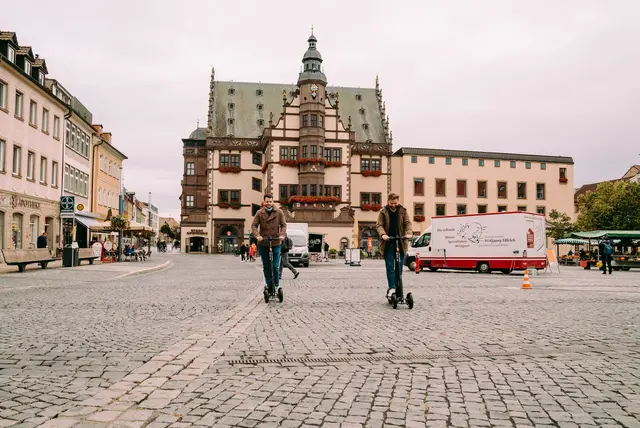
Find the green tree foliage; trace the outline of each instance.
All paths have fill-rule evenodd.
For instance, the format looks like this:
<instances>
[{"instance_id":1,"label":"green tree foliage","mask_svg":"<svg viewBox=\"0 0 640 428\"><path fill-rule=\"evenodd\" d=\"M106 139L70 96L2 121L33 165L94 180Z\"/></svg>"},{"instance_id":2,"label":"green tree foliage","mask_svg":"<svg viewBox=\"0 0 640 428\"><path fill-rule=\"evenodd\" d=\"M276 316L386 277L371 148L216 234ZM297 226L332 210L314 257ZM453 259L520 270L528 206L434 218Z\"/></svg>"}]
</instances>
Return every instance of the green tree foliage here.
<instances>
[{"instance_id":1,"label":"green tree foliage","mask_svg":"<svg viewBox=\"0 0 640 428\"><path fill-rule=\"evenodd\" d=\"M571 217L565 213L562 213L554 209L549 213L549 218L547 222L547 232L548 236L555 239L559 239L565 236L565 235L574 231L574 226L571 221Z\"/></svg>"},{"instance_id":2,"label":"green tree foliage","mask_svg":"<svg viewBox=\"0 0 640 428\"><path fill-rule=\"evenodd\" d=\"M169 224L165 222L160 229L160 232L166 235L171 239L174 239L175 237L175 233L173 229L171 228Z\"/></svg>"},{"instance_id":3,"label":"green tree foliage","mask_svg":"<svg viewBox=\"0 0 640 428\"><path fill-rule=\"evenodd\" d=\"M577 228L582 231L601 230L640 230L640 183L620 181L600 183L595 192L588 192L578 198L579 215L576 224Z\"/></svg>"}]
</instances>

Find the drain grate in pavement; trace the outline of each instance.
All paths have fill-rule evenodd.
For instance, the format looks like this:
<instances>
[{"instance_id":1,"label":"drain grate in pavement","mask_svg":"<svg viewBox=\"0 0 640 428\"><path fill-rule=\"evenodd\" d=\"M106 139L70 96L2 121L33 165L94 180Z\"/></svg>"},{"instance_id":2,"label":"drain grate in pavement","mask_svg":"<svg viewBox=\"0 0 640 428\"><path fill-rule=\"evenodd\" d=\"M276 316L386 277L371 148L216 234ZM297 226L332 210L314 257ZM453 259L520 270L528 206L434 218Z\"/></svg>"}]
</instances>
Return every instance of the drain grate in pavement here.
<instances>
[{"instance_id":1,"label":"drain grate in pavement","mask_svg":"<svg viewBox=\"0 0 640 428\"><path fill-rule=\"evenodd\" d=\"M420 354L396 355L358 355L339 357L308 357L269 359L255 358L247 358L232 360L220 361L232 365L236 365L240 364L247 365L299 363L344 363L362 361L395 361L410 360L415 363L421 360L430 360L442 358L470 358L524 356L541 356L570 353L583 352L610 352L612 348L605 348L583 347L577 346L575 347L563 347L551 349L535 349L512 351L478 352L435 352Z\"/></svg>"}]
</instances>

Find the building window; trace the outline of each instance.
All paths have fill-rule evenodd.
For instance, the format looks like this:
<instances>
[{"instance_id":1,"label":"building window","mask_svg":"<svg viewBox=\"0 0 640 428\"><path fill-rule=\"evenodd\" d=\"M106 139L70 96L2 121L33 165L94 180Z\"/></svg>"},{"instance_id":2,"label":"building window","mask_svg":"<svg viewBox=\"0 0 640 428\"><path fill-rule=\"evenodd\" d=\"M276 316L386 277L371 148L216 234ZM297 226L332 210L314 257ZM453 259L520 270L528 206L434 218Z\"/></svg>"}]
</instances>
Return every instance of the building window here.
<instances>
[{"instance_id":1,"label":"building window","mask_svg":"<svg viewBox=\"0 0 640 428\"><path fill-rule=\"evenodd\" d=\"M15 63L15 51L12 46L8 46L8 58L10 62Z\"/></svg>"},{"instance_id":2,"label":"building window","mask_svg":"<svg viewBox=\"0 0 640 428\"><path fill-rule=\"evenodd\" d=\"M34 180L35 166L35 153L31 152L28 152L27 165L27 179L30 180Z\"/></svg>"},{"instance_id":3,"label":"building window","mask_svg":"<svg viewBox=\"0 0 640 428\"><path fill-rule=\"evenodd\" d=\"M543 183L537 183L536 186L536 199L539 200L544 200L546 196L545 193L545 184Z\"/></svg>"},{"instance_id":4,"label":"building window","mask_svg":"<svg viewBox=\"0 0 640 428\"><path fill-rule=\"evenodd\" d=\"M310 184L310 196L318 196L317 191L317 185L315 184Z\"/></svg>"},{"instance_id":5,"label":"building window","mask_svg":"<svg viewBox=\"0 0 640 428\"><path fill-rule=\"evenodd\" d=\"M341 149L339 148L334 148L333 151L333 162L341 162L342 160L341 153Z\"/></svg>"},{"instance_id":6,"label":"building window","mask_svg":"<svg viewBox=\"0 0 640 428\"><path fill-rule=\"evenodd\" d=\"M194 207L195 201L195 196L193 195L187 195L186 198L186 207Z\"/></svg>"},{"instance_id":7,"label":"building window","mask_svg":"<svg viewBox=\"0 0 640 428\"><path fill-rule=\"evenodd\" d=\"M411 156L411 163L417 163L418 159L418 157L416 156Z\"/></svg>"},{"instance_id":8,"label":"building window","mask_svg":"<svg viewBox=\"0 0 640 428\"><path fill-rule=\"evenodd\" d=\"M477 188L477 192L478 198L486 198L487 196L487 182L485 181L478 181Z\"/></svg>"},{"instance_id":9,"label":"building window","mask_svg":"<svg viewBox=\"0 0 640 428\"><path fill-rule=\"evenodd\" d=\"M539 214L546 215L546 207L544 206L537 206L536 208L536 212Z\"/></svg>"},{"instance_id":10,"label":"building window","mask_svg":"<svg viewBox=\"0 0 640 428\"><path fill-rule=\"evenodd\" d=\"M516 168L516 161L510 161L510 167L512 168Z\"/></svg>"},{"instance_id":11,"label":"building window","mask_svg":"<svg viewBox=\"0 0 640 428\"><path fill-rule=\"evenodd\" d=\"M468 159L464 158L466 159L462 159L462 165L464 166L468 166Z\"/></svg>"},{"instance_id":12,"label":"building window","mask_svg":"<svg viewBox=\"0 0 640 428\"><path fill-rule=\"evenodd\" d=\"M435 182L436 186L435 191L436 196L446 196L446 180L444 179L436 179Z\"/></svg>"},{"instance_id":13,"label":"building window","mask_svg":"<svg viewBox=\"0 0 640 428\"><path fill-rule=\"evenodd\" d=\"M494 162L494 166L496 167L500 167L501 163L500 160L495 160Z\"/></svg>"},{"instance_id":14,"label":"building window","mask_svg":"<svg viewBox=\"0 0 640 428\"><path fill-rule=\"evenodd\" d=\"M436 204L436 211L435 209L436 216L445 216L446 214L446 204Z\"/></svg>"},{"instance_id":15,"label":"building window","mask_svg":"<svg viewBox=\"0 0 640 428\"><path fill-rule=\"evenodd\" d=\"M531 163L532 162L528 161L526 162L525 163L525 168L527 169L531 169Z\"/></svg>"},{"instance_id":16,"label":"building window","mask_svg":"<svg viewBox=\"0 0 640 428\"><path fill-rule=\"evenodd\" d=\"M221 154L220 157L220 167L226 167L230 166L229 155L225 154Z\"/></svg>"},{"instance_id":17,"label":"building window","mask_svg":"<svg viewBox=\"0 0 640 428\"><path fill-rule=\"evenodd\" d=\"M13 247L16 249L22 249L22 235L23 219L23 215L19 213L14 213L13 216L11 228L12 232Z\"/></svg>"},{"instance_id":18,"label":"building window","mask_svg":"<svg viewBox=\"0 0 640 428\"><path fill-rule=\"evenodd\" d=\"M16 90L15 101L15 116L19 118L23 118L23 94L17 91Z\"/></svg>"},{"instance_id":19,"label":"building window","mask_svg":"<svg viewBox=\"0 0 640 428\"><path fill-rule=\"evenodd\" d=\"M323 120L323 116L321 115L319 115L318 119L318 123L319 127L323 128L324 127Z\"/></svg>"},{"instance_id":20,"label":"building window","mask_svg":"<svg viewBox=\"0 0 640 428\"><path fill-rule=\"evenodd\" d=\"M0 109L3 109L7 110L7 102L8 86L4 81L0 81Z\"/></svg>"},{"instance_id":21,"label":"building window","mask_svg":"<svg viewBox=\"0 0 640 428\"><path fill-rule=\"evenodd\" d=\"M374 171L381 171L381 160L379 159L372 159L371 162L371 170Z\"/></svg>"},{"instance_id":22,"label":"building window","mask_svg":"<svg viewBox=\"0 0 640 428\"><path fill-rule=\"evenodd\" d=\"M297 157L298 149L297 147L291 147L290 150L290 160L294 161L297 160L298 156Z\"/></svg>"},{"instance_id":23,"label":"building window","mask_svg":"<svg viewBox=\"0 0 640 428\"><path fill-rule=\"evenodd\" d=\"M5 167L6 147L6 143L5 141L0 139L0 172L6 172ZM0 236L0 240L2 239Z\"/></svg>"},{"instance_id":24,"label":"building window","mask_svg":"<svg viewBox=\"0 0 640 428\"><path fill-rule=\"evenodd\" d=\"M30 103L29 124L33 126L37 126L37 103L31 99Z\"/></svg>"},{"instance_id":25,"label":"building window","mask_svg":"<svg viewBox=\"0 0 640 428\"><path fill-rule=\"evenodd\" d=\"M302 158L307 158L308 152L308 147L307 145L303 145L302 148Z\"/></svg>"},{"instance_id":26,"label":"building window","mask_svg":"<svg viewBox=\"0 0 640 428\"><path fill-rule=\"evenodd\" d=\"M381 193L361 193L360 196L360 205L381 205Z\"/></svg>"},{"instance_id":27,"label":"building window","mask_svg":"<svg viewBox=\"0 0 640 428\"><path fill-rule=\"evenodd\" d=\"M540 166L541 170L546 170L546 163L541 163Z\"/></svg>"},{"instance_id":28,"label":"building window","mask_svg":"<svg viewBox=\"0 0 640 428\"><path fill-rule=\"evenodd\" d=\"M225 190L219 190L218 204L219 203L228 203L229 201L229 191Z\"/></svg>"},{"instance_id":29,"label":"building window","mask_svg":"<svg viewBox=\"0 0 640 428\"><path fill-rule=\"evenodd\" d=\"M187 176L191 176L195 175L195 163L193 162L187 162L186 165L186 174Z\"/></svg>"},{"instance_id":30,"label":"building window","mask_svg":"<svg viewBox=\"0 0 640 428\"><path fill-rule=\"evenodd\" d=\"M262 184L262 180L254 177L252 179L252 189L255 191L261 192L262 187L261 182Z\"/></svg>"},{"instance_id":31,"label":"building window","mask_svg":"<svg viewBox=\"0 0 640 428\"><path fill-rule=\"evenodd\" d=\"M484 159L479 159L478 162L479 167L484 167L485 163Z\"/></svg>"},{"instance_id":32,"label":"building window","mask_svg":"<svg viewBox=\"0 0 640 428\"><path fill-rule=\"evenodd\" d=\"M500 182L500 180L497 184L498 196L498 198L502 199L506 199L507 197L507 183L505 182Z\"/></svg>"},{"instance_id":33,"label":"building window","mask_svg":"<svg viewBox=\"0 0 640 428\"><path fill-rule=\"evenodd\" d=\"M506 212L507 210L507 206L505 205L498 205L498 212Z\"/></svg>"},{"instance_id":34,"label":"building window","mask_svg":"<svg viewBox=\"0 0 640 428\"><path fill-rule=\"evenodd\" d=\"M424 196L424 179L422 178L414 178L414 196Z\"/></svg>"},{"instance_id":35,"label":"building window","mask_svg":"<svg viewBox=\"0 0 640 428\"><path fill-rule=\"evenodd\" d=\"M341 190L342 186L333 186L333 196L336 197L340 200L342 200L341 195Z\"/></svg>"},{"instance_id":36,"label":"building window","mask_svg":"<svg viewBox=\"0 0 640 428\"><path fill-rule=\"evenodd\" d=\"M317 127L318 125L318 115L314 114L311 114L311 127Z\"/></svg>"},{"instance_id":37,"label":"building window","mask_svg":"<svg viewBox=\"0 0 640 428\"><path fill-rule=\"evenodd\" d=\"M308 115L303 115L302 120L303 118L302 123L302 127L308 127Z\"/></svg>"},{"instance_id":38,"label":"building window","mask_svg":"<svg viewBox=\"0 0 640 428\"><path fill-rule=\"evenodd\" d=\"M525 212L527 211L527 207L525 206L518 206L517 209L517 211L521 212Z\"/></svg>"},{"instance_id":39,"label":"building window","mask_svg":"<svg viewBox=\"0 0 640 428\"><path fill-rule=\"evenodd\" d=\"M566 174L566 168L559 168L559 177L560 181L564 182L568 181Z\"/></svg>"},{"instance_id":40,"label":"building window","mask_svg":"<svg viewBox=\"0 0 640 428\"><path fill-rule=\"evenodd\" d=\"M484 214L487 213L487 205L478 205L478 210L476 211L480 214Z\"/></svg>"},{"instance_id":41,"label":"building window","mask_svg":"<svg viewBox=\"0 0 640 428\"><path fill-rule=\"evenodd\" d=\"M371 169L371 164L370 159L361 159L361 171L367 171Z\"/></svg>"},{"instance_id":42,"label":"building window","mask_svg":"<svg viewBox=\"0 0 640 428\"><path fill-rule=\"evenodd\" d=\"M49 131L49 112L47 109L43 108L42 115L42 124L41 128L42 132L48 133Z\"/></svg>"},{"instance_id":43,"label":"building window","mask_svg":"<svg viewBox=\"0 0 640 428\"><path fill-rule=\"evenodd\" d=\"M517 184L517 198L520 199L527 199L527 191L526 182L520 182L518 183Z\"/></svg>"},{"instance_id":44,"label":"building window","mask_svg":"<svg viewBox=\"0 0 640 428\"><path fill-rule=\"evenodd\" d=\"M58 185L58 162L54 161L53 160L52 164L51 186L57 189Z\"/></svg>"},{"instance_id":45,"label":"building window","mask_svg":"<svg viewBox=\"0 0 640 428\"><path fill-rule=\"evenodd\" d=\"M287 199L288 197L288 185L282 184L279 186L280 194L280 200Z\"/></svg>"},{"instance_id":46,"label":"building window","mask_svg":"<svg viewBox=\"0 0 640 428\"><path fill-rule=\"evenodd\" d=\"M32 65L30 61L26 60L25 60L24 64L24 68L25 72L27 75L31 76L32 69Z\"/></svg>"},{"instance_id":47,"label":"building window","mask_svg":"<svg viewBox=\"0 0 640 428\"><path fill-rule=\"evenodd\" d=\"M232 190L231 192L230 190L230 199L232 203L235 202L240 202L240 191L236 190Z\"/></svg>"},{"instance_id":48,"label":"building window","mask_svg":"<svg viewBox=\"0 0 640 428\"><path fill-rule=\"evenodd\" d=\"M424 216L424 203L414 203L414 216Z\"/></svg>"},{"instance_id":49,"label":"building window","mask_svg":"<svg viewBox=\"0 0 640 428\"><path fill-rule=\"evenodd\" d=\"M465 180L457 180L457 196L460 197L466 197L467 185L467 181Z\"/></svg>"},{"instance_id":50,"label":"building window","mask_svg":"<svg viewBox=\"0 0 640 428\"><path fill-rule=\"evenodd\" d=\"M41 70L38 74L38 80L40 84L40 85L44 86L45 84L45 76L43 72Z\"/></svg>"},{"instance_id":51,"label":"building window","mask_svg":"<svg viewBox=\"0 0 640 428\"><path fill-rule=\"evenodd\" d=\"M13 164L12 173L17 176L21 176L21 147L13 145Z\"/></svg>"},{"instance_id":52,"label":"building window","mask_svg":"<svg viewBox=\"0 0 640 428\"><path fill-rule=\"evenodd\" d=\"M252 163L255 165L262 166L262 154L257 152L253 152L252 159Z\"/></svg>"},{"instance_id":53,"label":"building window","mask_svg":"<svg viewBox=\"0 0 640 428\"><path fill-rule=\"evenodd\" d=\"M257 89L256 91L256 95L258 96L262 96L263 94L263 90L261 89Z\"/></svg>"},{"instance_id":54,"label":"building window","mask_svg":"<svg viewBox=\"0 0 640 428\"><path fill-rule=\"evenodd\" d=\"M431 156L429 158L429 164L435 164L435 157Z\"/></svg>"},{"instance_id":55,"label":"building window","mask_svg":"<svg viewBox=\"0 0 640 428\"><path fill-rule=\"evenodd\" d=\"M465 204L458 204L457 207L457 213L458 215L462 215L467 214L467 205Z\"/></svg>"},{"instance_id":56,"label":"building window","mask_svg":"<svg viewBox=\"0 0 640 428\"><path fill-rule=\"evenodd\" d=\"M296 196L298 193L298 185L296 184L291 184L293 185L289 185L289 195L292 196Z\"/></svg>"},{"instance_id":57,"label":"building window","mask_svg":"<svg viewBox=\"0 0 640 428\"><path fill-rule=\"evenodd\" d=\"M302 184L301 187L302 196L308 196L308 194L307 190L308 186L307 184Z\"/></svg>"},{"instance_id":58,"label":"building window","mask_svg":"<svg viewBox=\"0 0 640 428\"><path fill-rule=\"evenodd\" d=\"M449 157L447 157L446 160L446 165L451 165L452 163L452 159Z\"/></svg>"},{"instance_id":59,"label":"building window","mask_svg":"<svg viewBox=\"0 0 640 428\"><path fill-rule=\"evenodd\" d=\"M234 95L235 93L235 89L233 88L229 88L228 90L228 94L230 95Z\"/></svg>"},{"instance_id":60,"label":"building window","mask_svg":"<svg viewBox=\"0 0 640 428\"><path fill-rule=\"evenodd\" d=\"M318 153L318 146L316 145L311 145L310 148L310 154L312 159L313 159L317 158Z\"/></svg>"},{"instance_id":61,"label":"building window","mask_svg":"<svg viewBox=\"0 0 640 428\"><path fill-rule=\"evenodd\" d=\"M324 151L324 157L327 162L330 162L331 160L331 149L329 148L325 148Z\"/></svg>"},{"instance_id":62,"label":"building window","mask_svg":"<svg viewBox=\"0 0 640 428\"><path fill-rule=\"evenodd\" d=\"M40 170L40 183L46 185L47 173L47 166L48 162L46 157L41 157Z\"/></svg>"},{"instance_id":63,"label":"building window","mask_svg":"<svg viewBox=\"0 0 640 428\"><path fill-rule=\"evenodd\" d=\"M288 156L289 148L287 147L281 147L280 150L280 160L288 160Z\"/></svg>"}]
</instances>

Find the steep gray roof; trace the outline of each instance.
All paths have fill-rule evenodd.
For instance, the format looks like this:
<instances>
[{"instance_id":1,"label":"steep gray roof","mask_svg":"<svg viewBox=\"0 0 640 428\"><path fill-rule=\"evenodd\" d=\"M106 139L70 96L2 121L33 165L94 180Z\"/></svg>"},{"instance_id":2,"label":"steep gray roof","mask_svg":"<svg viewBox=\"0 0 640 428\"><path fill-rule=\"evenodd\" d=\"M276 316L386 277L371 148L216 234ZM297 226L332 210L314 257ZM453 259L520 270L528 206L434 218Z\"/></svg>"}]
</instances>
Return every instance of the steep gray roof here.
<instances>
[{"instance_id":1,"label":"steep gray roof","mask_svg":"<svg viewBox=\"0 0 640 428\"><path fill-rule=\"evenodd\" d=\"M207 129L202 127L199 127L196 129L190 134L189 139L196 140L206 140L207 134Z\"/></svg>"},{"instance_id":2,"label":"steep gray roof","mask_svg":"<svg viewBox=\"0 0 640 428\"><path fill-rule=\"evenodd\" d=\"M258 121L262 119L264 128L268 126L269 112L273 112L274 125L283 111L283 90L287 91L287 100L292 100L291 92L296 90L297 86L293 84L259 83L215 81L214 101L212 111L213 136L223 137L232 134L237 138L259 138L262 134L262 129ZM385 133L375 88L358 88L336 87L328 86L327 91L331 103L335 104L336 98L330 94L339 92L339 114L345 126L348 126L348 116L352 117L352 131L356 131L356 141L363 142L370 140L379 143L385 143ZM356 95L361 95L361 100L356 99ZM233 89L234 93L230 94L228 89ZM258 90L262 90L262 95L258 95ZM364 124L368 124L368 129L364 129ZM229 108L229 104L233 104L233 109ZM258 105L264 106L259 111ZM228 121L233 118L233 125Z\"/></svg>"},{"instance_id":3,"label":"steep gray roof","mask_svg":"<svg viewBox=\"0 0 640 428\"><path fill-rule=\"evenodd\" d=\"M526 161L569 164L574 164L572 157L525 154L475 151L455 150L451 150L427 148L412 148L404 147L394 152L394 156L412 155L425 156L451 157L462 158L485 159Z\"/></svg>"}]
</instances>

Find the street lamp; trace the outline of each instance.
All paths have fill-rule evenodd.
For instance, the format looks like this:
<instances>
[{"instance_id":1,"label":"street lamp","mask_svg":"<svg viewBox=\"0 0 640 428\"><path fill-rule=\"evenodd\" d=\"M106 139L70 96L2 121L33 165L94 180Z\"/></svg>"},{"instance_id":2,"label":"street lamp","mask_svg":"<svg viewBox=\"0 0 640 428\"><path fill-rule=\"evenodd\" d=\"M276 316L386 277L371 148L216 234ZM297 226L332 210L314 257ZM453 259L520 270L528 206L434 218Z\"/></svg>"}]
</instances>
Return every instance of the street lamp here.
<instances>
[{"instance_id":1,"label":"street lamp","mask_svg":"<svg viewBox=\"0 0 640 428\"><path fill-rule=\"evenodd\" d=\"M120 165L119 172L120 170L119 191L119 214L121 217L124 213L123 193L122 192L123 188L122 181L123 168ZM122 229L118 229L118 261L121 261L122 249Z\"/></svg>"}]
</instances>

